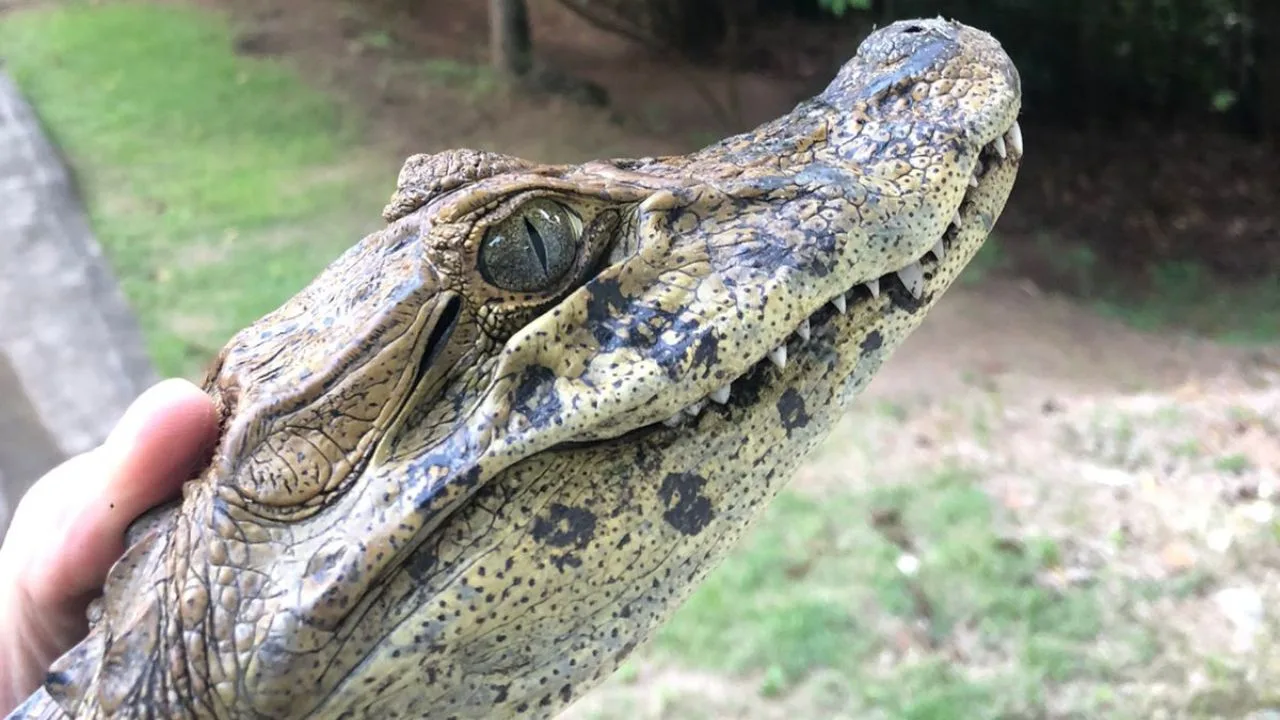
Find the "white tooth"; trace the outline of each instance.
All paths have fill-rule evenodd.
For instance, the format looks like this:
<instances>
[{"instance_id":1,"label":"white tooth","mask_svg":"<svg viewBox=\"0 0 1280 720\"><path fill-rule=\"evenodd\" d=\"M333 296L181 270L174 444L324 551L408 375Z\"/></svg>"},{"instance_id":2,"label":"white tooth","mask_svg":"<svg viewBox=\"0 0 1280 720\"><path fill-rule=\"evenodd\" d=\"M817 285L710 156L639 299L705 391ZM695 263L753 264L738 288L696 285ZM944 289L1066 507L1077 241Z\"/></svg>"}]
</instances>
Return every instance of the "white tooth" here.
<instances>
[{"instance_id":1,"label":"white tooth","mask_svg":"<svg viewBox=\"0 0 1280 720\"><path fill-rule=\"evenodd\" d=\"M801 323L797 329L797 335L805 342L809 341L811 337L811 326L809 318L805 318Z\"/></svg>"},{"instance_id":2,"label":"white tooth","mask_svg":"<svg viewBox=\"0 0 1280 720\"><path fill-rule=\"evenodd\" d=\"M945 255L945 250L943 241L939 239L932 249L932 252L939 261L943 259Z\"/></svg>"},{"instance_id":3,"label":"white tooth","mask_svg":"<svg viewBox=\"0 0 1280 720\"><path fill-rule=\"evenodd\" d=\"M769 352L768 357L780 370L785 368L787 360L787 351L785 345L780 345Z\"/></svg>"},{"instance_id":4,"label":"white tooth","mask_svg":"<svg viewBox=\"0 0 1280 720\"><path fill-rule=\"evenodd\" d=\"M690 417L697 417L701 411L706 407L706 399L697 401L685 409L684 412Z\"/></svg>"},{"instance_id":5,"label":"white tooth","mask_svg":"<svg viewBox=\"0 0 1280 720\"><path fill-rule=\"evenodd\" d=\"M868 289L873 297L877 299L880 293L879 283L879 279L874 280L870 281L865 284Z\"/></svg>"},{"instance_id":6,"label":"white tooth","mask_svg":"<svg viewBox=\"0 0 1280 720\"><path fill-rule=\"evenodd\" d=\"M971 175L968 181L969 187L978 187L978 181L976 173L973 175Z\"/></svg>"},{"instance_id":7,"label":"white tooth","mask_svg":"<svg viewBox=\"0 0 1280 720\"><path fill-rule=\"evenodd\" d=\"M845 314L847 310L847 305L845 297L842 293L831 300L831 303L840 314Z\"/></svg>"},{"instance_id":8,"label":"white tooth","mask_svg":"<svg viewBox=\"0 0 1280 720\"><path fill-rule=\"evenodd\" d=\"M662 421L663 424L669 427L675 427L681 423L684 417L683 410Z\"/></svg>"},{"instance_id":9,"label":"white tooth","mask_svg":"<svg viewBox=\"0 0 1280 720\"><path fill-rule=\"evenodd\" d=\"M1023 139L1019 124L1015 121L1007 133L1009 144L1014 153L1020 156L1023 154Z\"/></svg>"},{"instance_id":10,"label":"white tooth","mask_svg":"<svg viewBox=\"0 0 1280 720\"><path fill-rule=\"evenodd\" d=\"M719 404L724 404L728 402L731 396L731 384L726 384L709 394L708 397L713 401Z\"/></svg>"},{"instance_id":11,"label":"white tooth","mask_svg":"<svg viewBox=\"0 0 1280 720\"><path fill-rule=\"evenodd\" d=\"M1003 159L1007 157L1007 149L1004 140L1002 136L998 136L993 143L997 154Z\"/></svg>"},{"instance_id":12,"label":"white tooth","mask_svg":"<svg viewBox=\"0 0 1280 720\"><path fill-rule=\"evenodd\" d=\"M962 220L958 208L953 214L953 216L950 223L958 229L962 227Z\"/></svg>"},{"instance_id":13,"label":"white tooth","mask_svg":"<svg viewBox=\"0 0 1280 720\"><path fill-rule=\"evenodd\" d=\"M924 287L925 280L922 269L918 262L907 266L897 272L898 277L900 278L904 285L911 293L917 299L921 297Z\"/></svg>"}]
</instances>

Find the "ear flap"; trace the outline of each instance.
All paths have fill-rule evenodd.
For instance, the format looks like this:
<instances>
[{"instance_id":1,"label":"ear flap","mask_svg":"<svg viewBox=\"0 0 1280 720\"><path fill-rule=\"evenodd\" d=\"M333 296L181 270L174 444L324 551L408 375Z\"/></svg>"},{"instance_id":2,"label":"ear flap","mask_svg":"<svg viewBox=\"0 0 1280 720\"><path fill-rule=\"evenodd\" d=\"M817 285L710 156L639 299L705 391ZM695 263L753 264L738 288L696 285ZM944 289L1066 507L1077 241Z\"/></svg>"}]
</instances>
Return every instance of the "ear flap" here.
<instances>
[{"instance_id":1,"label":"ear flap","mask_svg":"<svg viewBox=\"0 0 1280 720\"><path fill-rule=\"evenodd\" d=\"M146 674L158 672L157 664L161 664L165 661L160 657L163 651L159 643L160 621L157 601L144 602L136 615L126 620L127 625L111 638L103 656L97 687L99 706L108 717L115 716L117 712L131 704L130 700L140 688Z\"/></svg>"},{"instance_id":2,"label":"ear flap","mask_svg":"<svg viewBox=\"0 0 1280 720\"><path fill-rule=\"evenodd\" d=\"M88 689L93 681L93 674L97 667L96 659L102 656L102 635L98 633L91 633L88 637L54 662L46 676L44 686L45 690L69 717L76 717Z\"/></svg>"},{"instance_id":3,"label":"ear flap","mask_svg":"<svg viewBox=\"0 0 1280 720\"><path fill-rule=\"evenodd\" d=\"M159 533L152 528L137 544L130 547L109 573L104 596L90 604L89 615L91 626L88 637L56 661L46 676L45 689L54 701L71 717L78 717L84 710L99 709L111 717L125 705L143 681L145 673L155 671L155 663L162 650L160 645L161 621L158 596L145 597L157 593L150 581L160 556ZM133 607L133 612L127 617L111 616L111 610L119 611Z\"/></svg>"},{"instance_id":4,"label":"ear flap","mask_svg":"<svg viewBox=\"0 0 1280 720\"><path fill-rule=\"evenodd\" d=\"M426 205L434 197L455 189L465 184L503 173L534 168L534 163L515 157L492 152L463 149L446 151L432 154L416 154L406 160L400 171L395 192L383 212L383 219L389 223L399 219Z\"/></svg>"}]
</instances>

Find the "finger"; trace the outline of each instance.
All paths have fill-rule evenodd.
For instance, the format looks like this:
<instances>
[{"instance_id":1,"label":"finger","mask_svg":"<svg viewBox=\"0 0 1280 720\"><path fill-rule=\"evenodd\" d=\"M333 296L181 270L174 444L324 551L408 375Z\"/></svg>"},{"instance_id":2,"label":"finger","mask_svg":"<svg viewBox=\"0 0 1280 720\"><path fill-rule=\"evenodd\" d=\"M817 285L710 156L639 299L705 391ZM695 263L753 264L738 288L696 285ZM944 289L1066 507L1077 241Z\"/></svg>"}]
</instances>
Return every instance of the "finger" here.
<instances>
[{"instance_id":1,"label":"finger","mask_svg":"<svg viewBox=\"0 0 1280 720\"><path fill-rule=\"evenodd\" d=\"M217 434L218 416L211 399L199 388L184 380L168 380L158 384L142 395L130 408L103 445L104 453L117 455L119 460L103 491L103 502L97 509L103 511L101 527L106 538L116 537L122 541L126 527L143 512L177 495L179 489L205 461Z\"/></svg>"},{"instance_id":2,"label":"finger","mask_svg":"<svg viewBox=\"0 0 1280 720\"><path fill-rule=\"evenodd\" d=\"M100 588L111 565L122 555L125 528L143 512L177 495L182 483L204 462L217 431L217 414L210 399L198 388L183 380L166 380L147 390L131 405L102 447L68 465L76 471L58 473L59 491L77 494L83 498L67 524L50 562L42 570L32 568L30 594L59 604L72 601Z\"/></svg>"}]
</instances>

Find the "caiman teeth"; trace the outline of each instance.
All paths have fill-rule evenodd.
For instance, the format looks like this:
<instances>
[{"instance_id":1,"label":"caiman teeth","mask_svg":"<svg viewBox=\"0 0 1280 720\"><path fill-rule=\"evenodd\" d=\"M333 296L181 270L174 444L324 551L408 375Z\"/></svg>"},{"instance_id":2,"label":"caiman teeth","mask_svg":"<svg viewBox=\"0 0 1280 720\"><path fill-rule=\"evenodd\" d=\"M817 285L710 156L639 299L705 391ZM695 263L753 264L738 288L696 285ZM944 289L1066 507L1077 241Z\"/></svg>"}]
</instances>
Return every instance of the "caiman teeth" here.
<instances>
[{"instance_id":1,"label":"caiman teeth","mask_svg":"<svg viewBox=\"0 0 1280 720\"><path fill-rule=\"evenodd\" d=\"M787 361L787 351L785 345L781 345L768 352L768 357L773 364L780 370L785 369Z\"/></svg>"},{"instance_id":2,"label":"caiman teeth","mask_svg":"<svg viewBox=\"0 0 1280 720\"><path fill-rule=\"evenodd\" d=\"M862 283L873 299L881 296L881 280L895 274L906 290L917 300L922 298L927 283L922 262L929 252L940 262L946 257L946 233L920 259L890 274ZM733 397L734 380L712 391L699 400L662 421L663 425L674 428L697 418L710 403L723 406L728 405ZM1005 159L1011 153L1016 157L1023 153L1023 142L1020 128L1016 121L1005 134L991 143L987 148L995 155ZM766 353L767 360L780 371L786 370L788 362L788 350L785 342ZM810 343L814 334L813 318L806 317L797 324L793 334L802 343ZM840 316L847 314L850 294L841 292L828 302ZM980 159L968 181L970 187L978 187L980 177L987 168ZM958 207L951 215L947 231L953 227L958 231L964 224ZM856 302L859 296L854 295L852 299ZM996 161L988 156L990 162Z\"/></svg>"},{"instance_id":3,"label":"caiman teeth","mask_svg":"<svg viewBox=\"0 0 1280 720\"><path fill-rule=\"evenodd\" d=\"M919 299L922 295L925 284L925 280L923 270L919 262L915 262L897 271L897 275L914 298Z\"/></svg>"},{"instance_id":4,"label":"caiman teeth","mask_svg":"<svg viewBox=\"0 0 1280 720\"><path fill-rule=\"evenodd\" d=\"M731 396L731 384L726 384L709 394L708 398L719 404L726 404L729 400Z\"/></svg>"},{"instance_id":5,"label":"caiman teeth","mask_svg":"<svg viewBox=\"0 0 1280 720\"><path fill-rule=\"evenodd\" d=\"M1008 143L1013 152L1019 156L1023 155L1023 139L1019 124L1015 121L1007 133Z\"/></svg>"}]
</instances>

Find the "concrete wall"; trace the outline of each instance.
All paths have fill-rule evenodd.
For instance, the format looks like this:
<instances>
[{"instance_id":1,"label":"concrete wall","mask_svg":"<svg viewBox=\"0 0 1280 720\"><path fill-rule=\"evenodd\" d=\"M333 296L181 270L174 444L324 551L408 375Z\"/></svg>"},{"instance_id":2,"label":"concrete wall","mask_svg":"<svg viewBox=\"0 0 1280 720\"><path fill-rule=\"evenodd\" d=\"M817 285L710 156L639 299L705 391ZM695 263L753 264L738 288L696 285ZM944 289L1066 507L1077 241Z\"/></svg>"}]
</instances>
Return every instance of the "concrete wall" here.
<instances>
[{"instance_id":1,"label":"concrete wall","mask_svg":"<svg viewBox=\"0 0 1280 720\"><path fill-rule=\"evenodd\" d=\"M130 402L155 379L136 320L123 297L93 235L69 171L60 154L44 134L35 113L0 67L0 532L8 525L9 513L29 484L60 460L99 444Z\"/></svg>"}]
</instances>

